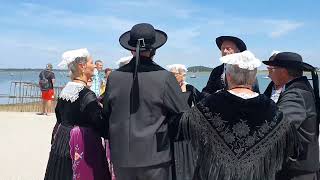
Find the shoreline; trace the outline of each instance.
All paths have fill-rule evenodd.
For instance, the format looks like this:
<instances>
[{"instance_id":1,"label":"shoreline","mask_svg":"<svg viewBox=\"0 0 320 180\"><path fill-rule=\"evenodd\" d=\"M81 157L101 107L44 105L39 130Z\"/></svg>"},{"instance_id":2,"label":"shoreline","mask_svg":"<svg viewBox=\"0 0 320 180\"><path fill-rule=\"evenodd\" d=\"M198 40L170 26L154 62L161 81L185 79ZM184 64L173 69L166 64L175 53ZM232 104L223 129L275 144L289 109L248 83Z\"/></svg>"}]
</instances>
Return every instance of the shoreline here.
<instances>
[{"instance_id":1,"label":"shoreline","mask_svg":"<svg viewBox=\"0 0 320 180\"><path fill-rule=\"evenodd\" d=\"M39 102L24 103L12 104L0 104L0 112L40 112L41 110L41 101L37 101ZM56 100L52 101L52 105L51 112L55 112L54 111L56 104Z\"/></svg>"}]
</instances>

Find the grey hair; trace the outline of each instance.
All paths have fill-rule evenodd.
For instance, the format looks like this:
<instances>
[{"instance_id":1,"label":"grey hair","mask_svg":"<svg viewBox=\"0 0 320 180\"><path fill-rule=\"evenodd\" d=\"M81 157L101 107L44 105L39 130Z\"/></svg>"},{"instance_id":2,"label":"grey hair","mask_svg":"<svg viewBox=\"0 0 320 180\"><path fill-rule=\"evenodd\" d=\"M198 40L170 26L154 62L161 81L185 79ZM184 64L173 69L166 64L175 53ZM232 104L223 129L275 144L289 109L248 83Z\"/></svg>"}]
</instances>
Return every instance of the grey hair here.
<instances>
[{"instance_id":1,"label":"grey hair","mask_svg":"<svg viewBox=\"0 0 320 180\"><path fill-rule=\"evenodd\" d=\"M247 85L251 86L254 84L256 77L257 72L257 68L253 69L255 70L242 69L238 67L240 66L237 65L227 64L225 65L226 69L226 73L229 74L230 78L231 79L229 80L233 82L227 82L230 84L235 85Z\"/></svg>"},{"instance_id":2,"label":"grey hair","mask_svg":"<svg viewBox=\"0 0 320 180\"><path fill-rule=\"evenodd\" d=\"M72 80L75 77L79 76L80 74L78 66L80 64L86 64L88 60L88 58L86 57L79 57L75 58L75 60L68 64L68 68L70 71L70 75Z\"/></svg>"},{"instance_id":3,"label":"grey hair","mask_svg":"<svg viewBox=\"0 0 320 180\"><path fill-rule=\"evenodd\" d=\"M287 71L289 76L296 78L303 76L303 70L301 69L290 68L286 68Z\"/></svg>"},{"instance_id":4,"label":"grey hair","mask_svg":"<svg viewBox=\"0 0 320 180\"><path fill-rule=\"evenodd\" d=\"M185 65L181 64L173 64L171 65L167 65L167 67L170 72L175 71L176 71L180 74L186 74L187 72L187 67L186 69Z\"/></svg>"},{"instance_id":5,"label":"grey hair","mask_svg":"<svg viewBox=\"0 0 320 180\"><path fill-rule=\"evenodd\" d=\"M99 63L103 63L103 61L101 60L97 60L96 59L95 64Z\"/></svg>"}]
</instances>

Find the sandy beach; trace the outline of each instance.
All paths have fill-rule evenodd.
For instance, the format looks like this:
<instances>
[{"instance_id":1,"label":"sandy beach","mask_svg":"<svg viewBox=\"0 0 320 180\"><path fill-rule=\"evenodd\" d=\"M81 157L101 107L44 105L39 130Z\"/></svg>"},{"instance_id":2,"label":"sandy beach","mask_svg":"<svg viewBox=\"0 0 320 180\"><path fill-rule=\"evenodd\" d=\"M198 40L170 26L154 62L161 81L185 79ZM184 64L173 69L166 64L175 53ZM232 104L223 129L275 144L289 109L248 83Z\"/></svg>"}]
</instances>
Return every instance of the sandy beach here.
<instances>
[{"instance_id":1,"label":"sandy beach","mask_svg":"<svg viewBox=\"0 0 320 180\"><path fill-rule=\"evenodd\" d=\"M53 113L49 116L42 116L38 115L34 112L0 112L0 140L1 144L0 157L0 180L43 180L50 149L51 132L56 120Z\"/></svg>"}]
</instances>

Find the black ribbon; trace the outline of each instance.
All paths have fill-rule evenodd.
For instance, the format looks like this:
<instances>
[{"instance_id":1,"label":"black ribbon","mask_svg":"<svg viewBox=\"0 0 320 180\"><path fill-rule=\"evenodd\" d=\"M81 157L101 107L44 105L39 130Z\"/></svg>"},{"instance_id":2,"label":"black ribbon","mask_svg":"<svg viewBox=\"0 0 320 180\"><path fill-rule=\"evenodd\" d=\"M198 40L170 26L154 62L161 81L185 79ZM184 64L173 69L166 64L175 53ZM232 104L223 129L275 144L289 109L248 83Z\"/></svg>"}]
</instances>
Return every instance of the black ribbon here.
<instances>
[{"instance_id":1,"label":"black ribbon","mask_svg":"<svg viewBox=\"0 0 320 180\"><path fill-rule=\"evenodd\" d=\"M138 40L137 42L136 49L135 65L133 73L133 82L131 87L130 98L130 114L132 114L136 113L138 109L140 104L139 101L139 89L138 74L138 70L140 59L140 53L141 41Z\"/></svg>"},{"instance_id":2,"label":"black ribbon","mask_svg":"<svg viewBox=\"0 0 320 180\"><path fill-rule=\"evenodd\" d=\"M319 110L320 112L320 105L319 88L319 79L317 73L317 71L315 70L313 71L311 71L312 77L313 88L315 97L315 101L317 114L317 123L318 121L317 130L317 135L319 135L319 131L320 117Z\"/></svg>"}]
</instances>

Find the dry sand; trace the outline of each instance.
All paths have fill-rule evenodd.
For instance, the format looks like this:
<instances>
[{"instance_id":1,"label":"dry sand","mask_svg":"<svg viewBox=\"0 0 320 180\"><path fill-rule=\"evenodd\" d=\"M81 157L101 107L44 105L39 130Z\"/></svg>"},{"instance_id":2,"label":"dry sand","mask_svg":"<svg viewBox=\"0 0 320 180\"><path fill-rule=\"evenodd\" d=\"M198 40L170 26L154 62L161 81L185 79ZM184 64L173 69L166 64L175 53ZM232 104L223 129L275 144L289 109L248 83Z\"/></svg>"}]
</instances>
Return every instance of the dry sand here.
<instances>
[{"instance_id":1,"label":"dry sand","mask_svg":"<svg viewBox=\"0 0 320 180\"><path fill-rule=\"evenodd\" d=\"M50 149L51 132L56 120L54 113L49 116L38 115L34 112L0 112L0 144L1 142L0 151L0 180L43 180L45 171Z\"/></svg>"}]
</instances>

